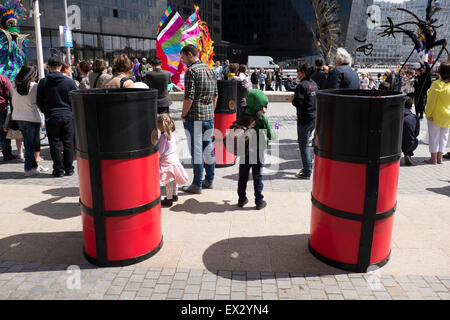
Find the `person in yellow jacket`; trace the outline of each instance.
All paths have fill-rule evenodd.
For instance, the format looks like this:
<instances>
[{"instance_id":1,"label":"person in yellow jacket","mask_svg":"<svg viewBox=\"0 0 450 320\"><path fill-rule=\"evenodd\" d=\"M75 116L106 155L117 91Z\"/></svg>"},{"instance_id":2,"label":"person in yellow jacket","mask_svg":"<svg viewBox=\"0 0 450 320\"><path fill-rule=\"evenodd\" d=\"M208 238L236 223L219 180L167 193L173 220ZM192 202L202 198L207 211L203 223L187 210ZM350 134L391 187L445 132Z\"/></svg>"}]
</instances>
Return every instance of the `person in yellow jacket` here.
<instances>
[{"instance_id":1,"label":"person in yellow jacket","mask_svg":"<svg viewBox=\"0 0 450 320\"><path fill-rule=\"evenodd\" d=\"M429 143L429 149L431 154L431 158L424 161L429 164L441 164L444 150L448 142L450 123L450 62L443 62L438 70L440 79L434 82L428 91L427 96L427 104L425 110L425 114L428 121Z\"/></svg>"}]
</instances>

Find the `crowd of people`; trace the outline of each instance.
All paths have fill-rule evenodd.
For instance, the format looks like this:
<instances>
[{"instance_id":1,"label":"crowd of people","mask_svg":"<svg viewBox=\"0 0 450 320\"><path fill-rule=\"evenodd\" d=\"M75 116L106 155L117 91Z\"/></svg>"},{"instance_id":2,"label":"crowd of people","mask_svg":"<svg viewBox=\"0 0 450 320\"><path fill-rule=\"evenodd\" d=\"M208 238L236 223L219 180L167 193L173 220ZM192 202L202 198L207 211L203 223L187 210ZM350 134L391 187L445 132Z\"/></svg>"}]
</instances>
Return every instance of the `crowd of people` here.
<instances>
[{"instance_id":1,"label":"crowd of people","mask_svg":"<svg viewBox=\"0 0 450 320\"><path fill-rule=\"evenodd\" d=\"M369 75L364 73L359 76L351 66L353 57L344 49L339 47L334 58L334 67L330 68L319 58L314 65L301 61L297 68L297 77L284 79L280 70L265 72L262 68L249 75L246 65L226 62L222 66L219 61L213 69L203 63L198 57L196 46L188 45L181 50L181 58L187 69L185 76L185 91L182 112L182 119L191 153L194 178L191 185L181 189L185 192L199 195L203 189L213 189L215 166L213 143L214 113L218 97L217 80L235 80L237 84L237 106L238 118L244 115L255 118L255 129L265 131L264 142L257 147L264 150L276 136L266 114L269 100L263 91L277 90L281 90L283 81L285 88L294 93L287 98L297 110L297 135L303 169L297 173L297 178L307 180L311 178L313 166L309 142L315 128L317 91L324 89L398 90L406 94L402 149L405 163L411 166L413 153L417 147L422 113L427 119L431 156L426 162L430 164L441 164L443 158L449 135L450 119L450 62L442 63L439 69L439 79L432 83L427 70L407 70L398 75L388 71L383 77L380 73L376 81ZM167 190L167 196L162 202L163 207L169 207L178 200L177 187L188 182L188 176L176 155L175 123L171 117L169 108L172 103L169 93L171 73L161 69L161 60L157 58L131 61L124 53L115 57L110 68L103 59L78 62L74 69L57 57L51 57L46 64L46 77L38 81L37 67L30 64L23 65L13 84L5 76L0 76L0 113L3 129L0 136L4 161L16 159L11 150L11 142L6 135L12 130L10 123L17 122L15 130L21 133L24 146L24 176L29 177L50 170L41 166L39 135L41 127L45 126L48 137L54 177L71 176L74 172L74 130L72 109L69 95L69 91L96 88L112 89L131 88L154 88L158 90L158 127L160 131L160 180ZM251 169L253 174L256 209L263 209L266 205L263 194L261 150L257 150L258 154L256 163L241 161L239 169L238 204L241 208L248 203L246 188ZM416 110L414 115L411 110L415 104Z\"/></svg>"}]
</instances>

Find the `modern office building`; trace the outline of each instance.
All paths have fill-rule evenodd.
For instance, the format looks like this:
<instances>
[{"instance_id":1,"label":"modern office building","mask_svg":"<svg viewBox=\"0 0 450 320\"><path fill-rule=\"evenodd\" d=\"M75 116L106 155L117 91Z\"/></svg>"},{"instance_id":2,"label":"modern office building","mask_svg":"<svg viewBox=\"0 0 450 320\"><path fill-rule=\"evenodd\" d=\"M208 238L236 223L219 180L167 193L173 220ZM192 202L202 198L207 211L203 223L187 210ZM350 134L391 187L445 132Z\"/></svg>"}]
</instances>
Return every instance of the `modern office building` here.
<instances>
[{"instance_id":1,"label":"modern office building","mask_svg":"<svg viewBox=\"0 0 450 320\"><path fill-rule=\"evenodd\" d=\"M228 0L223 7L223 40L247 45L249 55L270 55L277 61L283 61L291 59L298 59L315 56L317 52L313 42L312 30L316 28L316 17L310 0L268 0L264 1L242 0ZM347 41L354 46L352 39L356 34L365 36L364 30L365 24L361 25L361 21L366 21L367 6L374 0L338 0L339 9L338 16L341 21L341 45L345 46Z\"/></svg>"},{"instance_id":2,"label":"modern office building","mask_svg":"<svg viewBox=\"0 0 450 320\"><path fill-rule=\"evenodd\" d=\"M156 34L160 19L167 6L167 0L104 0L100 1L82 0L68 0L69 14L70 21L75 22L76 27L73 31L74 48L72 50L72 56L75 60L90 59L97 57L103 57L111 62L115 54L125 53L132 57L149 57L156 54ZM41 0L39 2L41 15L40 19L43 45L44 60L48 59L52 54L62 52L58 27L65 24L64 0ZM30 15L32 11L32 0L23 0L24 5L28 11L29 17L21 24L21 32L30 34L29 51L27 58L31 61L36 61L35 35L33 19Z\"/></svg>"},{"instance_id":3,"label":"modern office building","mask_svg":"<svg viewBox=\"0 0 450 320\"><path fill-rule=\"evenodd\" d=\"M367 39L367 43L373 44L373 52L369 57L361 53L356 54L356 58L359 64L373 65L374 64L382 64L397 65L403 63L408 57L414 46L412 40L406 35L401 33L396 34L396 38L391 37L382 37L378 35L384 28L379 27L369 30ZM406 0L401 2L397 1L382 0L374 0L374 5L379 6L381 14L381 21L382 25L388 24L387 16L389 17L396 23L415 20L412 16L404 12L397 10L397 8L402 8L410 10L420 18L425 20L426 14L427 0ZM450 14L450 1L440 1L442 10L436 13L434 18L438 19L436 25L444 25L437 30L437 38L440 39L446 38L450 43L450 24L446 23ZM419 62L419 56L415 51L411 57L410 62ZM432 53L435 58L439 52L440 47L437 47ZM409 29L415 32L418 31L416 26L410 26ZM445 52L440 60L442 61L448 59Z\"/></svg>"},{"instance_id":4,"label":"modern office building","mask_svg":"<svg viewBox=\"0 0 450 320\"><path fill-rule=\"evenodd\" d=\"M211 38L215 43L220 43L222 39L222 0L172 0L168 3L173 3L175 10L186 20L194 11L194 4L200 7L199 15L201 19L207 23ZM225 4L228 1L224 1Z\"/></svg>"}]
</instances>

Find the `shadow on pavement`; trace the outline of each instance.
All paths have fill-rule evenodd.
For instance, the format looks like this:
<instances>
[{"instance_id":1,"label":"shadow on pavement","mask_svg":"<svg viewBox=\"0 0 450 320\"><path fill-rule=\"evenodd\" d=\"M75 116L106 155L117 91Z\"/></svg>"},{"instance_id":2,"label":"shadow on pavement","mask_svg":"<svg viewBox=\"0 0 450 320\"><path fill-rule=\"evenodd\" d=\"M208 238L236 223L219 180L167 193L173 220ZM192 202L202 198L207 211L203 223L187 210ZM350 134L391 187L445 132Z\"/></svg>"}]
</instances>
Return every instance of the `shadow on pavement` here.
<instances>
[{"instance_id":1,"label":"shadow on pavement","mask_svg":"<svg viewBox=\"0 0 450 320\"><path fill-rule=\"evenodd\" d=\"M57 188L44 191L43 194L47 194L53 196L53 198L46 200L40 202L32 205L24 209L27 212L41 216L45 216L52 219L60 220L65 219L69 219L80 215L80 211L78 199L79 195L79 188L69 187L71 188ZM65 198L72 198L77 197L76 203L71 199L70 202L64 202Z\"/></svg>"},{"instance_id":2,"label":"shadow on pavement","mask_svg":"<svg viewBox=\"0 0 450 320\"><path fill-rule=\"evenodd\" d=\"M434 192L440 194L450 197L450 185L448 186L447 186L439 188L427 188L426 190ZM450 184L450 181L448 181L449 182Z\"/></svg>"},{"instance_id":3,"label":"shadow on pavement","mask_svg":"<svg viewBox=\"0 0 450 320\"><path fill-rule=\"evenodd\" d=\"M201 214L222 213L234 211L243 211L254 210L253 206L249 206L242 208L237 207L236 203L233 203L229 200L222 200L223 203L209 202L201 202L195 199L188 199L182 204L177 204L171 207L170 210L172 212L187 212L193 214Z\"/></svg>"},{"instance_id":4,"label":"shadow on pavement","mask_svg":"<svg viewBox=\"0 0 450 320\"><path fill-rule=\"evenodd\" d=\"M82 232L57 232L53 233L30 233L15 235L0 239L0 261L6 261L15 266L9 270L4 270L1 272L22 272L45 271L59 271L66 270L70 265L74 265L78 266L82 269L97 269L97 267L89 263L83 256L83 236Z\"/></svg>"},{"instance_id":5,"label":"shadow on pavement","mask_svg":"<svg viewBox=\"0 0 450 320\"><path fill-rule=\"evenodd\" d=\"M338 269L327 265L316 259L308 250L309 234L302 234L300 235L291 235L239 238L233 238L217 242L209 247L203 254L203 262L205 266L209 271L214 272L219 270L230 271L253 272L258 272L299 273L327 275L345 274L352 273L347 271ZM275 274L267 274L266 278L274 278ZM223 275L222 277L231 278L231 273ZM284 277L290 277L287 273Z\"/></svg>"}]
</instances>

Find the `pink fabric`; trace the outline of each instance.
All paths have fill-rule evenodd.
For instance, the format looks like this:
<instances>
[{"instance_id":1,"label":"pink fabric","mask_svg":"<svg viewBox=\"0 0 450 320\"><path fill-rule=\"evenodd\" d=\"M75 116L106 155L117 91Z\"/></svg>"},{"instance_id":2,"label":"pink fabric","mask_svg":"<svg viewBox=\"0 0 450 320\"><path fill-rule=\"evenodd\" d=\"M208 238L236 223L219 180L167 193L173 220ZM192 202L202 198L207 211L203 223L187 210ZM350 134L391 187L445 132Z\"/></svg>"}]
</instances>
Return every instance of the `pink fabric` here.
<instances>
[{"instance_id":1,"label":"pink fabric","mask_svg":"<svg viewBox=\"0 0 450 320\"><path fill-rule=\"evenodd\" d=\"M160 180L163 185L166 185L171 182L175 181L177 185L182 185L187 183L189 179L188 175L183 166L179 160L176 153L171 153L160 158Z\"/></svg>"}]
</instances>

